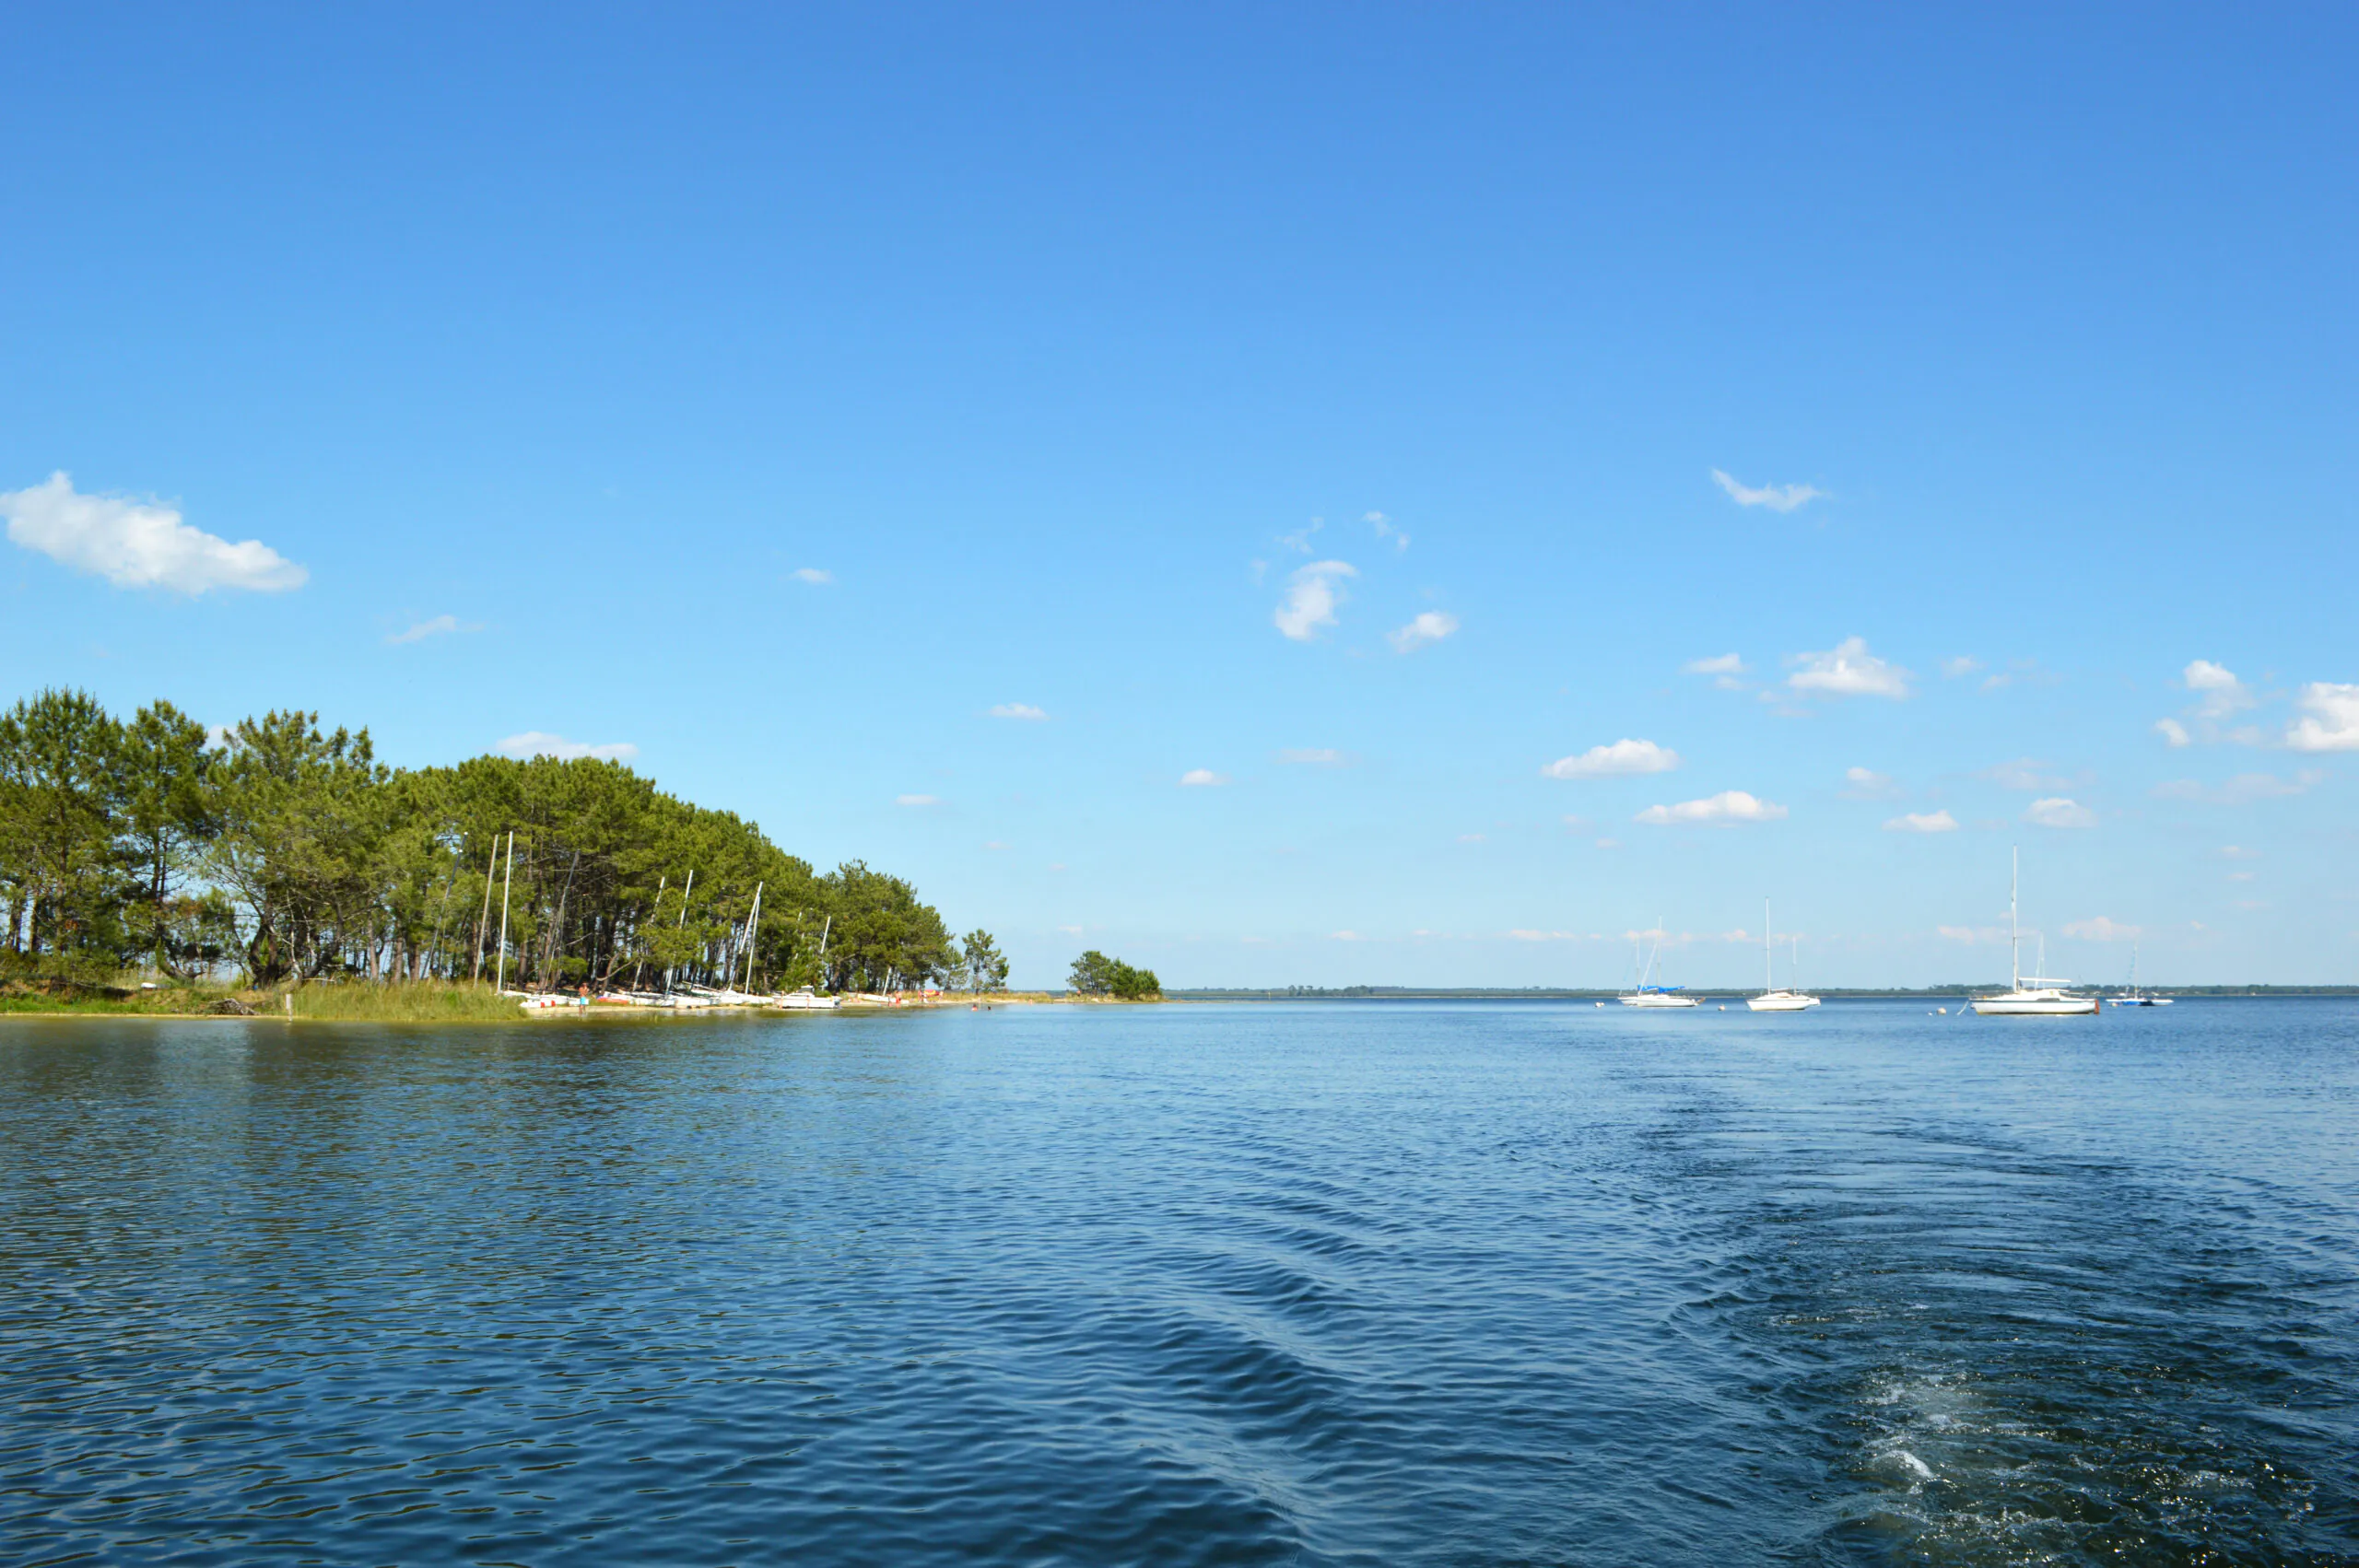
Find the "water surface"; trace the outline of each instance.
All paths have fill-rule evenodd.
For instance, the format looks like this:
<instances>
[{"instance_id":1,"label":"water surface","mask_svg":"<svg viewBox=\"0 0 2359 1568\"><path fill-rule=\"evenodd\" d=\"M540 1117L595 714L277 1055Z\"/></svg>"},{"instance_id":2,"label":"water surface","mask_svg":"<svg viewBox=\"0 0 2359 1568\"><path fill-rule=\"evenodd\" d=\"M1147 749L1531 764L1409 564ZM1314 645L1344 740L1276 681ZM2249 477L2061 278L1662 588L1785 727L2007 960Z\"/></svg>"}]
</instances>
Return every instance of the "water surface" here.
<instances>
[{"instance_id":1,"label":"water surface","mask_svg":"<svg viewBox=\"0 0 2359 1568\"><path fill-rule=\"evenodd\" d=\"M21 1562L1665 1563L2359 1562L2359 1008L2344 1001L2209 1001L2089 1021L1957 1020L1906 1004L1837 1004L1801 1018L1527 1005L1198 1006L428 1030L237 1021L0 1023L0 1558Z\"/></svg>"}]
</instances>

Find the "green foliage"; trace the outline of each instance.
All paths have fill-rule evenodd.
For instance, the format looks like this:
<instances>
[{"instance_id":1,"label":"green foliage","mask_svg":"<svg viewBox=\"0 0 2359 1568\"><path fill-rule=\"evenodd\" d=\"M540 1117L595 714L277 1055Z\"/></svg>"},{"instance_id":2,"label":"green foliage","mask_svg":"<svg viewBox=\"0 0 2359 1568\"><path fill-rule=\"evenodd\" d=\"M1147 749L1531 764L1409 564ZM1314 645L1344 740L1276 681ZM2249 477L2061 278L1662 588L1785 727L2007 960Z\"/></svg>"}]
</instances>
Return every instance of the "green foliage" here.
<instances>
[{"instance_id":1,"label":"green foliage","mask_svg":"<svg viewBox=\"0 0 2359 1568\"><path fill-rule=\"evenodd\" d=\"M997 948L994 938L987 931L978 929L965 936L962 959L967 987L978 992L993 993L1006 991L1009 961Z\"/></svg>"},{"instance_id":2,"label":"green foliage","mask_svg":"<svg viewBox=\"0 0 2359 1568\"><path fill-rule=\"evenodd\" d=\"M481 756L452 766L401 771L377 762L368 731L323 731L314 713L276 711L239 723L214 747L196 720L160 702L120 725L85 693L49 691L0 717L0 951L29 972L105 976L135 962L180 977L233 963L254 986L299 985L321 978L500 980L509 987L646 987L675 983L871 989L927 984L964 959L941 919L907 882L851 861L825 875L772 844L754 823L678 801L616 762Z\"/></svg>"},{"instance_id":3,"label":"green foliage","mask_svg":"<svg viewBox=\"0 0 2359 1568\"><path fill-rule=\"evenodd\" d=\"M1141 970L1091 949L1074 962L1069 981L1071 990L1088 996L1112 996L1120 1000L1134 1000L1161 995L1160 982L1151 970Z\"/></svg>"}]
</instances>

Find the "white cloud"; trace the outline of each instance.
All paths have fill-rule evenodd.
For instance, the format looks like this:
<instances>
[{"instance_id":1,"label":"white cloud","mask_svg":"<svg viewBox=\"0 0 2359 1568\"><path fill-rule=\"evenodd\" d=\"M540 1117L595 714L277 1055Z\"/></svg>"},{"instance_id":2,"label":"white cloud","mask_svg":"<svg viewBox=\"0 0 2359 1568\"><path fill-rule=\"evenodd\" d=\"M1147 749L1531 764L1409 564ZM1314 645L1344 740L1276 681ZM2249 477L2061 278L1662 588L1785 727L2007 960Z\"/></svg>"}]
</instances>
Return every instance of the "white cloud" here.
<instances>
[{"instance_id":1,"label":"white cloud","mask_svg":"<svg viewBox=\"0 0 2359 1568\"><path fill-rule=\"evenodd\" d=\"M1332 748L1288 748L1276 753L1276 758L1282 765L1337 767L1350 766L1354 759L1350 755Z\"/></svg>"},{"instance_id":2,"label":"white cloud","mask_svg":"<svg viewBox=\"0 0 2359 1568\"><path fill-rule=\"evenodd\" d=\"M1903 793L1891 777L1862 766L1854 766L1846 770L1846 788L1842 792L1846 799L1867 801L1895 798Z\"/></svg>"},{"instance_id":3,"label":"white cloud","mask_svg":"<svg viewBox=\"0 0 2359 1568\"><path fill-rule=\"evenodd\" d=\"M1785 807L1764 802L1743 790L1727 790L1707 798L1668 805L1657 804L1637 814L1632 820L1652 825L1669 825L1774 821L1789 815Z\"/></svg>"},{"instance_id":4,"label":"white cloud","mask_svg":"<svg viewBox=\"0 0 2359 1568\"><path fill-rule=\"evenodd\" d=\"M1883 825L1885 831L1904 832L1920 834L1933 834L1958 831L1960 825L1945 808L1930 813L1906 813L1888 820Z\"/></svg>"},{"instance_id":5,"label":"white cloud","mask_svg":"<svg viewBox=\"0 0 2359 1568\"><path fill-rule=\"evenodd\" d=\"M1342 930L1331 933L1331 940L1349 942L1366 940L1358 933L1349 930Z\"/></svg>"},{"instance_id":6,"label":"white cloud","mask_svg":"<svg viewBox=\"0 0 2359 1568\"><path fill-rule=\"evenodd\" d=\"M1395 543L1397 551L1405 552L1410 543L1409 536L1384 514L1378 511L1368 511L1363 520L1372 524L1378 538L1391 538Z\"/></svg>"},{"instance_id":7,"label":"white cloud","mask_svg":"<svg viewBox=\"0 0 2359 1568\"><path fill-rule=\"evenodd\" d=\"M1602 850L1614 850L1622 848L1622 844L1619 839L1608 837L1597 838L1594 842L1594 847Z\"/></svg>"},{"instance_id":8,"label":"white cloud","mask_svg":"<svg viewBox=\"0 0 2359 1568\"><path fill-rule=\"evenodd\" d=\"M1179 781L1182 787L1216 787L1227 784L1229 780L1226 777L1206 768L1194 768L1184 773Z\"/></svg>"},{"instance_id":9,"label":"white cloud","mask_svg":"<svg viewBox=\"0 0 2359 1568\"><path fill-rule=\"evenodd\" d=\"M790 575L795 579L807 584L823 586L833 584L835 580L830 571L810 567L803 567L794 569Z\"/></svg>"},{"instance_id":10,"label":"white cloud","mask_svg":"<svg viewBox=\"0 0 2359 1568\"><path fill-rule=\"evenodd\" d=\"M1081 936L1084 931L1084 927L1077 924L1072 925L1059 925L1056 929L1059 932L1077 937Z\"/></svg>"},{"instance_id":11,"label":"white cloud","mask_svg":"<svg viewBox=\"0 0 2359 1568\"><path fill-rule=\"evenodd\" d=\"M1458 835L1457 841L1462 844L1480 844L1487 841L1485 834L1477 832Z\"/></svg>"},{"instance_id":12,"label":"white cloud","mask_svg":"<svg viewBox=\"0 0 2359 1568\"><path fill-rule=\"evenodd\" d=\"M2184 725L2175 719L2165 718L2154 723L2154 730L2161 735L2168 745L2174 748L2187 747L2190 743L2191 737Z\"/></svg>"},{"instance_id":13,"label":"white cloud","mask_svg":"<svg viewBox=\"0 0 2359 1568\"><path fill-rule=\"evenodd\" d=\"M2070 922L2061 927L2062 934L2071 938L2099 942L2112 942L2134 939L2142 934L2142 928L2121 924L2101 915L2083 920Z\"/></svg>"},{"instance_id":14,"label":"white cloud","mask_svg":"<svg viewBox=\"0 0 2359 1568\"><path fill-rule=\"evenodd\" d=\"M1396 652L1404 654L1445 638L1459 629L1460 624L1456 617L1443 612L1426 611L1419 614L1407 625L1389 634L1388 640Z\"/></svg>"},{"instance_id":15,"label":"white cloud","mask_svg":"<svg viewBox=\"0 0 2359 1568\"><path fill-rule=\"evenodd\" d=\"M1819 691L1840 696L1866 695L1905 699L1909 694L1909 673L1869 653L1864 638L1856 636L1845 639L1830 651L1799 653L1790 661L1799 666L1788 679L1788 686L1799 691Z\"/></svg>"},{"instance_id":16,"label":"white cloud","mask_svg":"<svg viewBox=\"0 0 2359 1568\"><path fill-rule=\"evenodd\" d=\"M2253 705L2254 698L2248 688L2230 671L2219 664L2201 659L2189 662L2183 671L2183 681L2188 690L2200 695L2201 699L2195 710L2199 717L2214 720L2224 718L2236 711Z\"/></svg>"},{"instance_id":17,"label":"white cloud","mask_svg":"<svg viewBox=\"0 0 2359 1568\"><path fill-rule=\"evenodd\" d=\"M2006 933L1995 928L1989 927L1978 928L1942 925L1937 928L1937 934L1943 939L1969 944L1979 943L1991 943L2006 940Z\"/></svg>"},{"instance_id":18,"label":"white cloud","mask_svg":"<svg viewBox=\"0 0 2359 1568\"><path fill-rule=\"evenodd\" d=\"M1530 942L1540 942L1558 941L1583 941L1582 933L1573 931L1532 929L1511 929L1505 933L1509 940Z\"/></svg>"},{"instance_id":19,"label":"white cloud","mask_svg":"<svg viewBox=\"0 0 2359 1568\"><path fill-rule=\"evenodd\" d=\"M2232 860L2255 860L2263 858L2262 852L2247 848L2232 845L2223 847L2218 852L2222 858Z\"/></svg>"},{"instance_id":20,"label":"white cloud","mask_svg":"<svg viewBox=\"0 0 2359 1568\"><path fill-rule=\"evenodd\" d=\"M1781 513L1791 512L1813 499L1823 497L1826 493L1808 485L1772 485L1755 488L1746 486L1723 471L1714 468L1711 472L1712 478L1738 504L1744 507L1764 506Z\"/></svg>"},{"instance_id":21,"label":"white cloud","mask_svg":"<svg viewBox=\"0 0 2359 1568\"><path fill-rule=\"evenodd\" d=\"M988 851L1003 851L1008 849L1007 842L997 840L984 842L982 848Z\"/></svg>"},{"instance_id":22,"label":"white cloud","mask_svg":"<svg viewBox=\"0 0 2359 1568\"><path fill-rule=\"evenodd\" d=\"M2051 828L2088 828L2095 826L2097 820L2094 813L2068 798L2051 797L2034 801L2025 812L2023 820L2027 824Z\"/></svg>"},{"instance_id":23,"label":"white cloud","mask_svg":"<svg viewBox=\"0 0 2359 1568\"><path fill-rule=\"evenodd\" d=\"M637 758L639 748L630 743L592 744L570 741L559 735L539 731L528 731L504 738L496 748L506 755L520 758L545 755L568 760L585 758L628 762Z\"/></svg>"},{"instance_id":24,"label":"white cloud","mask_svg":"<svg viewBox=\"0 0 2359 1568\"><path fill-rule=\"evenodd\" d=\"M1625 738L1610 744L1598 745L1582 754L1560 758L1542 767L1544 777L1566 779L1661 773L1677 769L1681 760L1677 753L1648 740Z\"/></svg>"},{"instance_id":25,"label":"white cloud","mask_svg":"<svg viewBox=\"0 0 2359 1568\"><path fill-rule=\"evenodd\" d=\"M445 614L416 624L400 633L390 635L383 640L389 645L400 645L417 642L435 636L481 631L483 627L480 623L460 623L454 615Z\"/></svg>"},{"instance_id":26,"label":"white cloud","mask_svg":"<svg viewBox=\"0 0 2359 1568\"><path fill-rule=\"evenodd\" d=\"M235 544L185 524L179 509L159 503L76 493L67 474L58 470L44 484L0 495L0 516L6 516L9 540L76 569L100 575L119 588L159 587L193 596L216 589L272 592L299 589L308 579L308 571L253 539Z\"/></svg>"},{"instance_id":27,"label":"white cloud","mask_svg":"<svg viewBox=\"0 0 2359 1568\"><path fill-rule=\"evenodd\" d=\"M990 716L996 718L1029 721L1046 721L1050 716L1041 708L1026 703L1013 702L996 705L989 709Z\"/></svg>"},{"instance_id":28,"label":"white cloud","mask_svg":"<svg viewBox=\"0 0 2359 1568\"><path fill-rule=\"evenodd\" d=\"M2192 779L2171 780L2156 785L2152 792L2155 798L2223 805L2239 805L2260 800L2282 798L2302 794L2324 780L2326 774L2314 768L2297 771L2289 780L2269 773L2245 773L2231 778L2216 789L2208 789Z\"/></svg>"},{"instance_id":29,"label":"white cloud","mask_svg":"<svg viewBox=\"0 0 2359 1568\"><path fill-rule=\"evenodd\" d=\"M928 808L941 803L938 797L930 794L915 793L899 794L894 799L897 806L908 808Z\"/></svg>"},{"instance_id":30,"label":"white cloud","mask_svg":"<svg viewBox=\"0 0 2359 1568\"><path fill-rule=\"evenodd\" d=\"M2299 700L2306 715L2289 729L2284 742L2292 749L2307 752L2359 750L2359 685L2315 682L2304 685Z\"/></svg>"},{"instance_id":31,"label":"white cloud","mask_svg":"<svg viewBox=\"0 0 2359 1568\"><path fill-rule=\"evenodd\" d=\"M1975 673L1985 667L1980 660L1968 656L1957 656L1942 661L1941 671L1945 678L1959 678Z\"/></svg>"},{"instance_id":32,"label":"white cloud","mask_svg":"<svg viewBox=\"0 0 2359 1568\"><path fill-rule=\"evenodd\" d=\"M1297 569L1291 577L1285 600L1273 614L1273 625L1288 638L1300 641L1313 640L1320 627L1336 625L1335 611L1347 598L1340 580L1358 576L1356 569L1340 559L1311 562Z\"/></svg>"}]
</instances>

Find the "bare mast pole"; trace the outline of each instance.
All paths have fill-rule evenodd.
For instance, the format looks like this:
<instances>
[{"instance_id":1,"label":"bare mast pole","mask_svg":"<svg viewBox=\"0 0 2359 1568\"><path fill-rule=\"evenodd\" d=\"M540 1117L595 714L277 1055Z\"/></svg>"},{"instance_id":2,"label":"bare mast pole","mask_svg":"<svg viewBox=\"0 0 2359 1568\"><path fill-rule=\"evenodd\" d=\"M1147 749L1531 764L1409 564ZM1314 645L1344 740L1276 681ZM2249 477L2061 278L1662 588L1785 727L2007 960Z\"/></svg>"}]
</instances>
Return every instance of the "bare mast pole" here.
<instances>
[{"instance_id":1,"label":"bare mast pole","mask_svg":"<svg viewBox=\"0 0 2359 1568\"><path fill-rule=\"evenodd\" d=\"M512 886L513 851L513 832L511 828L508 836L506 864L502 888L502 918L500 929L499 956L495 987L496 991L504 990L504 965L510 910L510 891Z\"/></svg>"},{"instance_id":2,"label":"bare mast pole","mask_svg":"<svg viewBox=\"0 0 2359 1568\"><path fill-rule=\"evenodd\" d=\"M746 946L744 989L750 993L754 959L755 937L757 928L764 883L758 881L747 923L745 939Z\"/></svg>"},{"instance_id":3,"label":"bare mast pole","mask_svg":"<svg viewBox=\"0 0 2359 1568\"><path fill-rule=\"evenodd\" d=\"M480 978L480 967L488 924L488 907L494 876L498 868L499 850L499 837L496 833L487 867L486 883L482 911L479 916L477 938L472 979L477 983Z\"/></svg>"}]
</instances>

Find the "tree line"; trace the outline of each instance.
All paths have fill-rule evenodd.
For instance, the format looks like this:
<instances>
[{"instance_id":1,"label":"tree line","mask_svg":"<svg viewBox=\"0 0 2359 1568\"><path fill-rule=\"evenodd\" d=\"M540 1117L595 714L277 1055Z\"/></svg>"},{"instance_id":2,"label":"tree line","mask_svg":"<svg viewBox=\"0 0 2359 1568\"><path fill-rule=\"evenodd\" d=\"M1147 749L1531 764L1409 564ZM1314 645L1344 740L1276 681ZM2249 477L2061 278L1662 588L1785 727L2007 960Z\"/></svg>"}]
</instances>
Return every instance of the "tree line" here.
<instances>
[{"instance_id":1,"label":"tree line","mask_svg":"<svg viewBox=\"0 0 2359 1568\"><path fill-rule=\"evenodd\" d=\"M231 969L256 988L335 977L395 980L498 978L526 989L650 987L686 983L850 990L946 984L957 989L1004 989L1008 965L987 930L957 939L908 882L852 860L821 875L736 814L685 803L617 762L480 756L450 766L400 769L377 762L368 731L322 730L316 713L275 710L217 733L165 701L120 720L82 691L47 690L0 715L0 962L24 972L89 975L137 965L182 980Z\"/></svg>"},{"instance_id":2,"label":"tree line","mask_svg":"<svg viewBox=\"0 0 2359 1568\"><path fill-rule=\"evenodd\" d=\"M1112 996L1120 1000L1133 1000L1160 996L1161 989L1155 971L1137 968L1096 950L1088 950L1074 962L1069 977L1069 989L1079 994L1092 996Z\"/></svg>"}]
</instances>

